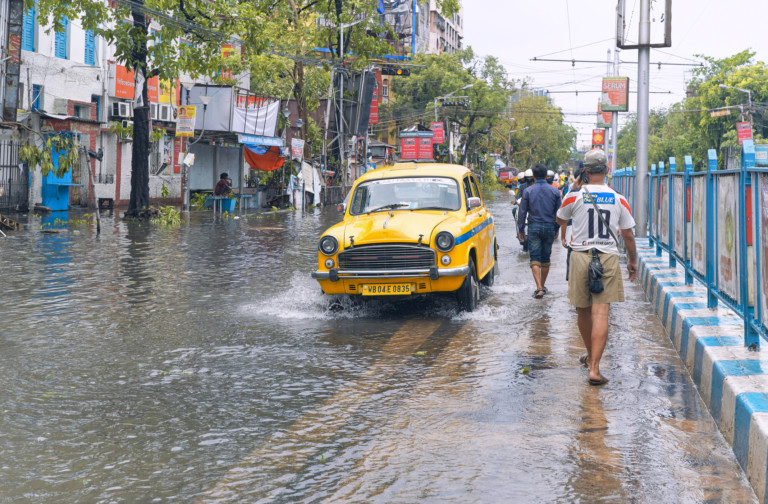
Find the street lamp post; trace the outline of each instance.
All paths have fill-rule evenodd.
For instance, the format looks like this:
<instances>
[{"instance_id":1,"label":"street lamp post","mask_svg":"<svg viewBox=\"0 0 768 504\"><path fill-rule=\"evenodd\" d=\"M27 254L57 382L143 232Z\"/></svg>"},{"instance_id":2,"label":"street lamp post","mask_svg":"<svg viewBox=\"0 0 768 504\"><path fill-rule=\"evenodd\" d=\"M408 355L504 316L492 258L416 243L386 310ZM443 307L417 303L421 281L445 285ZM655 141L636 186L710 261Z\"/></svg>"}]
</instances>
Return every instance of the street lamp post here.
<instances>
[{"instance_id":1,"label":"street lamp post","mask_svg":"<svg viewBox=\"0 0 768 504\"><path fill-rule=\"evenodd\" d=\"M732 89L747 93L748 97L748 110L750 114L750 123L751 121L751 110L752 106L751 95L751 91L747 89L741 88L736 87L723 84L719 84L719 88L724 89ZM743 105L744 104L740 105L741 115L742 121L744 121L744 114Z\"/></svg>"}]
</instances>

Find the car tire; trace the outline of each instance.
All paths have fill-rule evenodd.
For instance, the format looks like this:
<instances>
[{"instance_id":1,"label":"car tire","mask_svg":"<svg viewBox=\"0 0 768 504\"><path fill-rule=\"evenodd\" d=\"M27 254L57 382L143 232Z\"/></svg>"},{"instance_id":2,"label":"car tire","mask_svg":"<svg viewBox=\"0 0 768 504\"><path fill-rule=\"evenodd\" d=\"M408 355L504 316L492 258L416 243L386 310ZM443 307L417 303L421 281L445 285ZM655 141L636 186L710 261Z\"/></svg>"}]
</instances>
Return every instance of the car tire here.
<instances>
[{"instance_id":1,"label":"car tire","mask_svg":"<svg viewBox=\"0 0 768 504\"><path fill-rule=\"evenodd\" d=\"M477 278L477 272L474 261L470 256L468 264L470 270L467 274L461 286L457 292L458 305L461 310L468 312L474 311L479 302L479 284Z\"/></svg>"},{"instance_id":2,"label":"car tire","mask_svg":"<svg viewBox=\"0 0 768 504\"><path fill-rule=\"evenodd\" d=\"M496 271L497 267L497 263L495 261L494 264L485 277L481 278L481 283L486 287L492 287L495 282Z\"/></svg>"}]
</instances>

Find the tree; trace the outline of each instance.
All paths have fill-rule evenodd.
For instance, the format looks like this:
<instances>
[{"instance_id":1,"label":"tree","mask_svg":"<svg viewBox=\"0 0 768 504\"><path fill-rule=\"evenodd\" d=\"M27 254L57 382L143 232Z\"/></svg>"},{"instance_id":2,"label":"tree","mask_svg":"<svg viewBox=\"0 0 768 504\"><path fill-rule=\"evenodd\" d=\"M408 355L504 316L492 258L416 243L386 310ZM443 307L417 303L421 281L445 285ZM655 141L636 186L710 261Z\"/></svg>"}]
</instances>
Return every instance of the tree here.
<instances>
[{"instance_id":1,"label":"tree","mask_svg":"<svg viewBox=\"0 0 768 504\"><path fill-rule=\"evenodd\" d=\"M258 4L220 0L113 0L109 4L101 0L25 0L25 7L30 8L35 5L41 24L60 32L63 19L79 19L83 28L103 37L114 46L116 59L137 74L137 90L141 97L134 109L130 200L126 217L145 217L149 204L149 104L147 96L147 79L157 76L162 80L175 80L183 72L194 78L202 76L215 77L223 65L240 68L230 60L224 61L221 49L222 43L228 43L236 34L252 50L262 50L266 45L262 37ZM159 29L150 31L150 21L156 22ZM188 39L190 43L181 43L182 38Z\"/></svg>"}]
</instances>

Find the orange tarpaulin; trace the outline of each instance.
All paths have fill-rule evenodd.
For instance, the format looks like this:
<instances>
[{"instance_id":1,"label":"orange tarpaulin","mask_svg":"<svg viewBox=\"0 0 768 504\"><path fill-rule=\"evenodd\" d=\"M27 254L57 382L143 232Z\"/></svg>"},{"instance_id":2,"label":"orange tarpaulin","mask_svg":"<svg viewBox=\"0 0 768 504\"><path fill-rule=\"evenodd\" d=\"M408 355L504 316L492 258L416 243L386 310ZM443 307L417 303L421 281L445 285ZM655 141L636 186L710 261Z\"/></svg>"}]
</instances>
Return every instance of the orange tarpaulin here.
<instances>
[{"instance_id":1,"label":"orange tarpaulin","mask_svg":"<svg viewBox=\"0 0 768 504\"><path fill-rule=\"evenodd\" d=\"M262 171L272 171L281 168L284 163L284 158L280 155L280 147L272 146L262 155L257 154L247 147L245 150L245 159L250 166L254 169Z\"/></svg>"}]
</instances>

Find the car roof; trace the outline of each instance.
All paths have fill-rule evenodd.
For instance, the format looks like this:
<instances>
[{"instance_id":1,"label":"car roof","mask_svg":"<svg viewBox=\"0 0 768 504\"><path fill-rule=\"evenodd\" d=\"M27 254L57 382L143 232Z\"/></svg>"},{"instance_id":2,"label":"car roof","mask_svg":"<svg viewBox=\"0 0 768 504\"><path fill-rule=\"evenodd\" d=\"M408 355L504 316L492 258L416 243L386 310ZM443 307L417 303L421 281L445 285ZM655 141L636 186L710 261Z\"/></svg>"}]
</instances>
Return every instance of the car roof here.
<instances>
[{"instance_id":1,"label":"car roof","mask_svg":"<svg viewBox=\"0 0 768 504\"><path fill-rule=\"evenodd\" d=\"M361 176L358 180L362 181L367 180L372 180L395 177L428 176L447 176L455 178L461 178L467 173L472 173L469 169L460 165L436 163L427 163L408 162L404 163L397 163L391 166L376 169Z\"/></svg>"}]
</instances>

